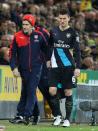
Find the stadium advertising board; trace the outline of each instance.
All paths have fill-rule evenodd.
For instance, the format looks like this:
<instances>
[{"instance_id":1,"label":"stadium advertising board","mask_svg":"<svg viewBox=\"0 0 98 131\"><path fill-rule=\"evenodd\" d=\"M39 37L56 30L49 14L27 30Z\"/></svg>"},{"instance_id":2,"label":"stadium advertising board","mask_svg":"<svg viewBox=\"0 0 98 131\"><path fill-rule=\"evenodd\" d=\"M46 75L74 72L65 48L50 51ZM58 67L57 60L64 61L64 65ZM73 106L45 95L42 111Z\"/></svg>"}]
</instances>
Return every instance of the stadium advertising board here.
<instances>
[{"instance_id":1,"label":"stadium advertising board","mask_svg":"<svg viewBox=\"0 0 98 131\"><path fill-rule=\"evenodd\" d=\"M21 79L20 77L16 78L14 77L11 70L9 66L0 66L0 101L19 101L21 90ZM37 96L39 101L42 101L43 99L43 97L39 90L37 88Z\"/></svg>"},{"instance_id":2,"label":"stadium advertising board","mask_svg":"<svg viewBox=\"0 0 98 131\"><path fill-rule=\"evenodd\" d=\"M0 101L18 101L20 96L21 86L21 79L19 78L14 78L11 70L9 66L0 66Z\"/></svg>"},{"instance_id":3,"label":"stadium advertising board","mask_svg":"<svg viewBox=\"0 0 98 131\"><path fill-rule=\"evenodd\" d=\"M98 85L98 71L86 70L81 70L81 73L77 80L79 85L80 84L83 85L81 84L86 85L90 85L94 86Z\"/></svg>"}]
</instances>

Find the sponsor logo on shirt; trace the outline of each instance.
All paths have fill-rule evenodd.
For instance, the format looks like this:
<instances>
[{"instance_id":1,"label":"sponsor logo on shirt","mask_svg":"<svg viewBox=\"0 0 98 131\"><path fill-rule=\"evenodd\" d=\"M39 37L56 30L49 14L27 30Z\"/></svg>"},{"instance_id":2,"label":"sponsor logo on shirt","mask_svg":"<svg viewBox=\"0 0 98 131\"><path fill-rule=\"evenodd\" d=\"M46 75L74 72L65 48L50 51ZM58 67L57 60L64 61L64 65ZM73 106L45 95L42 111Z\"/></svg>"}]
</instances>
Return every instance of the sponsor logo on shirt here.
<instances>
[{"instance_id":1,"label":"sponsor logo on shirt","mask_svg":"<svg viewBox=\"0 0 98 131\"><path fill-rule=\"evenodd\" d=\"M60 40L58 40L58 43L54 43L54 47L58 47L65 48L70 48L70 45L64 43L64 41Z\"/></svg>"},{"instance_id":2,"label":"sponsor logo on shirt","mask_svg":"<svg viewBox=\"0 0 98 131\"><path fill-rule=\"evenodd\" d=\"M79 41L79 37L77 35L76 40L78 43Z\"/></svg>"}]
</instances>

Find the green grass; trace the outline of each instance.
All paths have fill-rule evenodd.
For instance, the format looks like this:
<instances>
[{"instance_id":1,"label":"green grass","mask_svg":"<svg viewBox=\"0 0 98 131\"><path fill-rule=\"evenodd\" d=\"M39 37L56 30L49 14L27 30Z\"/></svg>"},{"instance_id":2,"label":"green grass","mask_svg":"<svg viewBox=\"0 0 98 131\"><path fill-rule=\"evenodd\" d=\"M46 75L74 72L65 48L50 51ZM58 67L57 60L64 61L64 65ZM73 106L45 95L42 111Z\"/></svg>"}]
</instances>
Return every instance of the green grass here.
<instances>
[{"instance_id":1,"label":"green grass","mask_svg":"<svg viewBox=\"0 0 98 131\"><path fill-rule=\"evenodd\" d=\"M39 124L34 126L30 124L31 125L26 126L22 124L19 125L15 124L17 125L11 124L7 121L0 121L0 125L1 125L5 126L5 130L3 131L98 131L98 126L90 126L86 124L79 124L75 125L77 124L72 124L71 127L67 128L64 128L60 126L58 127L53 127L50 122L48 123L39 123Z\"/></svg>"}]
</instances>

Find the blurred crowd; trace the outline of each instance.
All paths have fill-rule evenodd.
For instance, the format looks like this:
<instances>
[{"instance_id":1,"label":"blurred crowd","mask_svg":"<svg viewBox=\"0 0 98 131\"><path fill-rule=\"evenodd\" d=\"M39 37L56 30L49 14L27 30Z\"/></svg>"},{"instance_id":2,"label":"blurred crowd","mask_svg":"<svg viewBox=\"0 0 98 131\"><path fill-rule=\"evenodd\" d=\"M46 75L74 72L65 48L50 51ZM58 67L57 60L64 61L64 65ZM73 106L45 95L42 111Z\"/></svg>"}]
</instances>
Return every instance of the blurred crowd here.
<instances>
[{"instance_id":1,"label":"blurred crowd","mask_svg":"<svg viewBox=\"0 0 98 131\"><path fill-rule=\"evenodd\" d=\"M82 64L81 69L88 69L97 70L98 68L98 0L0 0L0 65L8 65L9 63L9 47L12 41L14 33L20 29L21 29L21 23L23 15L27 13L30 13L36 16L37 22L36 24L40 25L44 27L49 30L50 30L52 26L54 26L58 24L58 22L56 18L56 13L58 9L62 7L67 8L69 9L70 15L71 16L70 25L71 26L77 30L80 35L80 41L81 57L82 55L81 62Z\"/></svg>"}]
</instances>

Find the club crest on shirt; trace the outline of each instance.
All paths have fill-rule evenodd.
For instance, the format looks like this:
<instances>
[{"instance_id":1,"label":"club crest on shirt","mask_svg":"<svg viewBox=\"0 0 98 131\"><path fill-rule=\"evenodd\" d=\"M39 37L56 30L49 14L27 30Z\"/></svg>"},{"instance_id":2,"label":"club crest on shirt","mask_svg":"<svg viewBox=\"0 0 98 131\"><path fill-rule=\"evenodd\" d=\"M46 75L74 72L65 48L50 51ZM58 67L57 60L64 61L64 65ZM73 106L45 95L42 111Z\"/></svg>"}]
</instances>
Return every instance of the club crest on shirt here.
<instances>
[{"instance_id":1,"label":"club crest on shirt","mask_svg":"<svg viewBox=\"0 0 98 131\"><path fill-rule=\"evenodd\" d=\"M77 35L76 40L78 43L79 41L79 37Z\"/></svg>"},{"instance_id":2,"label":"club crest on shirt","mask_svg":"<svg viewBox=\"0 0 98 131\"><path fill-rule=\"evenodd\" d=\"M37 39L38 39L38 35L34 35L34 38Z\"/></svg>"},{"instance_id":3,"label":"club crest on shirt","mask_svg":"<svg viewBox=\"0 0 98 131\"><path fill-rule=\"evenodd\" d=\"M67 38L70 38L71 36L70 32L69 34L68 32L66 35Z\"/></svg>"},{"instance_id":4,"label":"club crest on shirt","mask_svg":"<svg viewBox=\"0 0 98 131\"><path fill-rule=\"evenodd\" d=\"M34 41L38 41L37 42L39 41L38 36L39 35L34 35Z\"/></svg>"}]
</instances>

